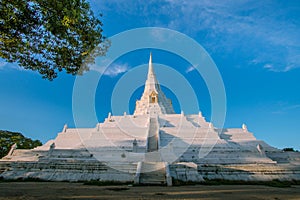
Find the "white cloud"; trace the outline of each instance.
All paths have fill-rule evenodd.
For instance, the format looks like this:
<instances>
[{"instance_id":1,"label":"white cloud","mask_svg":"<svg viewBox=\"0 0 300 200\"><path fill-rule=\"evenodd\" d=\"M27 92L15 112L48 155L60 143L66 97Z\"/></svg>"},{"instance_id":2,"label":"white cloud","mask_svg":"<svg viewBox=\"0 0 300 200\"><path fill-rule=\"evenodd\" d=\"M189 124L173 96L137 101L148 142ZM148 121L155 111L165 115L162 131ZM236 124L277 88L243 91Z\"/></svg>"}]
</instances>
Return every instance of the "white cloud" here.
<instances>
[{"instance_id":1,"label":"white cloud","mask_svg":"<svg viewBox=\"0 0 300 200\"><path fill-rule=\"evenodd\" d=\"M268 70L273 71L275 70L273 65L271 64L266 64L262 67Z\"/></svg>"},{"instance_id":2,"label":"white cloud","mask_svg":"<svg viewBox=\"0 0 300 200\"><path fill-rule=\"evenodd\" d=\"M276 105L276 106L278 109L278 110L271 112L274 114L284 114L288 112L294 111L300 109L300 104L290 104L286 102L278 102Z\"/></svg>"},{"instance_id":3,"label":"white cloud","mask_svg":"<svg viewBox=\"0 0 300 200\"><path fill-rule=\"evenodd\" d=\"M21 71L25 70L24 68L19 66L19 65L15 63L11 63L5 62L5 60L1 58L0 59L0 70L9 69L17 70Z\"/></svg>"},{"instance_id":4,"label":"white cloud","mask_svg":"<svg viewBox=\"0 0 300 200\"><path fill-rule=\"evenodd\" d=\"M104 17L106 13L112 16L111 13L117 12L117 15L126 17L129 20L134 20L138 26L157 26L171 28L193 37L211 53L221 53L225 56L232 56L233 53L236 57L231 59L243 59L246 64L257 66L263 66L267 63L272 65L272 71L283 72L291 70L300 66L300 39L299 35L300 29L300 22L297 17L299 12L299 6L293 6L288 4L280 4L275 1L260 1L248 0L240 1L230 0L226 1L212 0L154 0L149 2L141 0L117 0L103 1L89 0L97 7L103 9ZM250 61L256 59L256 64Z\"/></svg>"},{"instance_id":5,"label":"white cloud","mask_svg":"<svg viewBox=\"0 0 300 200\"><path fill-rule=\"evenodd\" d=\"M96 61L96 64L90 67L91 70L94 70L99 72L107 76L114 77L125 72L129 70L129 68L128 64L118 64L112 63L114 64L109 65L110 61L106 59L104 59L99 62Z\"/></svg>"},{"instance_id":6,"label":"white cloud","mask_svg":"<svg viewBox=\"0 0 300 200\"><path fill-rule=\"evenodd\" d=\"M127 64L123 65L122 65L115 64L111 66L106 69L103 74L111 77L114 77L127 71L128 71L129 68Z\"/></svg>"},{"instance_id":7,"label":"white cloud","mask_svg":"<svg viewBox=\"0 0 300 200\"><path fill-rule=\"evenodd\" d=\"M169 35L168 33L167 35L165 31L161 31L160 29L153 29L152 31L151 29L151 34L156 40L160 42L164 42L168 40L170 36Z\"/></svg>"},{"instance_id":8,"label":"white cloud","mask_svg":"<svg viewBox=\"0 0 300 200\"><path fill-rule=\"evenodd\" d=\"M300 67L300 39L299 37L300 27L296 25L290 13L291 8L281 8L273 2L262 2L244 1L240 2L234 1L205 1L202 5L205 9L201 10L201 14L187 14L186 21L190 18L193 24L197 25L197 19L200 23L195 27L201 27L195 32L212 29L212 33L208 37L215 39L215 43L209 41L205 46L219 46L220 50L228 53L239 51L244 54L248 54L248 57L257 58L259 62L257 66L261 66L262 63L269 63L269 70L279 72L285 72L295 68ZM200 7L195 5L194 1L191 1L190 6L185 6L185 13L198 13L194 10ZM183 25L183 22L178 23Z\"/></svg>"},{"instance_id":9,"label":"white cloud","mask_svg":"<svg viewBox=\"0 0 300 200\"><path fill-rule=\"evenodd\" d=\"M91 66L90 67L91 70L94 70L99 72L104 75L112 77L114 77L127 71L130 69L129 65L126 63L120 63L114 62L114 60L109 57L103 56L105 57L97 57L94 64Z\"/></svg>"},{"instance_id":10,"label":"white cloud","mask_svg":"<svg viewBox=\"0 0 300 200\"><path fill-rule=\"evenodd\" d=\"M185 72L188 73L189 73L195 70L195 67L191 66L187 68Z\"/></svg>"}]
</instances>

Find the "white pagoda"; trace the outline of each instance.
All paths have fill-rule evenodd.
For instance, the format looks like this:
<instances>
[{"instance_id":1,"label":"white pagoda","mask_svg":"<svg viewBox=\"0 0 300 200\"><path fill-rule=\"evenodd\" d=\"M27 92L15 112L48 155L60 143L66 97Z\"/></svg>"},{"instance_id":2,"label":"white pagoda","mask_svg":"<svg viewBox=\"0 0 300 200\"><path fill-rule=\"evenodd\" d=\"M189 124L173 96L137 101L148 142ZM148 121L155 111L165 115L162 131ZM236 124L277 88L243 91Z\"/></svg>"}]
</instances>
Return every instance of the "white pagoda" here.
<instances>
[{"instance_id":1,"label":"white pagoda","mask_svg":"<svg viewBox=\"0 0 300 200\"><path fill-rule=\"evenodd\" d=\"M44 145L31 150L21 150L13 146L8 155L0 160L0 166L2 170L0 176L5 179L22 179L31 178L54 181L87 181L91 180L106 181L131 182L138 184L160 184L171 185L175 182L182 181L202 182L206 180L216 179L254 181L266 181L275 179L284 180L300 180L300 152L285 152L256 139L244 124L239 128L219 129L205 119L200 112L193 115L175 114L171 100L167 98L161 89L155 74L152 62L152 55L150 55L148 73L142 98L136 102L135 110L133 115L114 116L109 113L104 122L98 124L93 128L69 128L65 125L63 129L54 140L50 140Z\"/></svg>"}]
</instances>

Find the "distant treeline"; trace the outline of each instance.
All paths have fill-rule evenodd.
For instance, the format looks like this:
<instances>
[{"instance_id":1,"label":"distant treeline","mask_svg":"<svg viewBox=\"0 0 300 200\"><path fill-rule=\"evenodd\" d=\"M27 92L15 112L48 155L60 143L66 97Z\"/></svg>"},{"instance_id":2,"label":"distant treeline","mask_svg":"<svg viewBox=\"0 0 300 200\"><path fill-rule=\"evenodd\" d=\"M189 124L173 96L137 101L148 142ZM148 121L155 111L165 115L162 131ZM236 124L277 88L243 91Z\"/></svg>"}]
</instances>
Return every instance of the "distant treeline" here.
<instances>
[{"instance_id":1,"label":"distant treeline","mask_svg":"<svg viewBox=\"0 0 300 200\"><path fill-rule=\"evenodd\" d=\"M15 132L6 131L0 130L0 158L1 158L7 155L12 145L16 143L17 145L17 149L31 149L42 145L42 143L38 140L33 140L29 138L24 137L21 133Z\"/></svg>"}]
</instances>

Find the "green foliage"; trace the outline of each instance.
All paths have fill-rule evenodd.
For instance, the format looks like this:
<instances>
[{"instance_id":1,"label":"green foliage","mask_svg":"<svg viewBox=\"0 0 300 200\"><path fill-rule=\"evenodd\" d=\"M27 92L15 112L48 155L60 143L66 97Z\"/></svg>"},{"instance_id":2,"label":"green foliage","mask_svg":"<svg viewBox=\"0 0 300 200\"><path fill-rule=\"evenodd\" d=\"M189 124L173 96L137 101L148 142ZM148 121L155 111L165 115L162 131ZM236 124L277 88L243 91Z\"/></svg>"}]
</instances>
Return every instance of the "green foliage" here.
<instances>
[{"instance_id":1,"label":"green foliage","mask_svg":"<svg viewBox=\"0 0 300 200\"><path fill-rule=\"evenodd\" d=\"M292 148L283 148L283 151L287 151L294 152L296 151Z\"/></svg>"},{"instance_id":2,"label":"green foliage","mask_svg":"<svg viewBox=\"0 0 300 200\"><path fill-rule=\"evenodd\" d=\"M102 22L94 16L89 4L84 0L62 0L58 1L52 0L1 0L0 9L0 56L8 62L15 62L26 69L37 71L45 78L52 80L57 77L57 73L63 70L70 74L76 75L88 70L88 65L94 63L95 57L105 54L109 45L102 33Z\"/></svg>"},{"instance_id":3,"label":"green foliage","mask_svg":"<svg viewBox=\"0 0 300 200\"><path fill-rule=\"evenodd\" d=\"M6 131L4 131L0 130L0 158L7 155L12 145L16 143L18 149L31 149L41 145L43 144L38 140L32 140L29 138L24 137L21 133Z\"/></svg>"}]
</instances>

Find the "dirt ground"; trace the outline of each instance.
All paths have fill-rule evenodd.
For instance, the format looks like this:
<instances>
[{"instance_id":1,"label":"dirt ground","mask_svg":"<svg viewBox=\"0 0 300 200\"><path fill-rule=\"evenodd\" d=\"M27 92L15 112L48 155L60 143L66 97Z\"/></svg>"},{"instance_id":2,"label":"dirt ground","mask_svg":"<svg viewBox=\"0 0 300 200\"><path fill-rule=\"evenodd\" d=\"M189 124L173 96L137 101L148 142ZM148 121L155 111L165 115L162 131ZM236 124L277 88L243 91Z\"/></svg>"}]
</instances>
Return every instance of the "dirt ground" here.
<instances>
[{"instance_id":1,"label":"dirt ground","mask_svg":"<svg viewBox=\"0 0 300 200\"><path fill-rule=\"evenodd\" d=\"M0 182L0 199L24 200L39 199L120 199L124 200L135 199L195 199L216 200L227 199L234 200L239 199L270 200L285 200L289 199L294 200L300 200L300 187L299 185L286 188L281 188L257 185L233 185L211 186L204 185L186 186L175 186L171 187L157 186L132 186L128 185L120 186L101 186L85 185L81 183L47 182Z\"/></svg>"}]
</instances>

